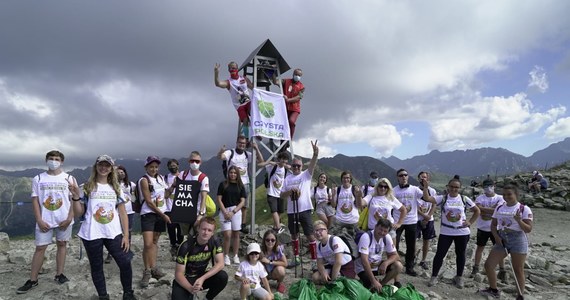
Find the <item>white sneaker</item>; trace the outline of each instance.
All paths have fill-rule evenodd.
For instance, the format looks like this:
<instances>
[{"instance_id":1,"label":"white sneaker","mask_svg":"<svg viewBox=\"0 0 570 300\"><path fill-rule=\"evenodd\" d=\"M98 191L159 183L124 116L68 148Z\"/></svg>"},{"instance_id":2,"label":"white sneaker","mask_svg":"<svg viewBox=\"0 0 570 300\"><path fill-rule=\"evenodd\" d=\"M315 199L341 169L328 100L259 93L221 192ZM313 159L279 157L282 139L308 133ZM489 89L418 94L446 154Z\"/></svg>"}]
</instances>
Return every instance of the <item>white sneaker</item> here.
<instances>
[{"instance_id":1,"label":"white sneaker","mask_svg":"<svg viewBox=\"0 0 570 300\"><path fill-rule=\"evenodd\" d=\"M230 258L228 255L224 255L224 262L226 266L230 266L231 265Z\"/></svg>"},{"instance_id":2,"label":"white sneaker","mask_svg":"<svg viewBox=\"0 0 570 300\"><path fill-rule=\"evenodd\" d=\"M235 255L233 258L233 263L236 264L240 264L240 260L238 256L239 255Z\"/></svg>"}]
</instances>

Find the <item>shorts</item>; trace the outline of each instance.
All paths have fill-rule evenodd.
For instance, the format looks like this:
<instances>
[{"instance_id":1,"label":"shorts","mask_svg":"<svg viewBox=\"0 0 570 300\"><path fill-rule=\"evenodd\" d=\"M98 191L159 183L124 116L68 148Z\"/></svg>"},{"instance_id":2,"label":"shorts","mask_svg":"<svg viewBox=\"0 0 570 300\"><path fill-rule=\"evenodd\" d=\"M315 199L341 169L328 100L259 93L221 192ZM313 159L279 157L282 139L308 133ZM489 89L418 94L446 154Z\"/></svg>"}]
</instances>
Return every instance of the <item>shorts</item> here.
<instances>
[{"instance_id":1,"label":"shorts","mask_svg":"<svg viewBox=\"0 0 570 300\"><path fill-rule=\"evenodd\" d=\"M479 246L486 246L488 240L490 239L493 245L497 244L496 243L495 239L491 232L489 232L479 229L477 229L477 234L476 245Z\"/></svg>"},{"instance_id":2,"label":"shorts","mask_svg":"<svg viewBox=\"0 0 570 300\"><path fill-rule=\"evenodd\" d=\"M430 240L435 238L436 236L434 224L434 223L433 219L432 221L428 221L428 222L425 227L426 228L422 227L421 221L418 221L417 226L416 234L416 238L419 239L423 236L423 240Z\"/></svg>"},{"instance_id":3,"label":"shorts","mask_svg":"<svg viewBox=\"0 0 570 300\"><path fill-rule=\"evenodd\" d=\"M52 243L53 233L55 232L56 237L56 241L62 241L66 242L71 239L72 231L72 224L64 230L60 229L59 227L50 229L46 232L42 232L39 228L36 227L35 232L35 246L43 246L48 245Z\"/></svg>"},{"instance_id":4,"label":"shorts","mask_svg":"<svg viewBox=\"0 0 570 300\"><path fill-rule=\"evenodd\" d=\"M145 232L150 231L157 232L162 233L160 232L165 232L166 228L166 222L160 217L157 214L153 213L148 213L140 216L141 218L141 232Z\"/></svg>"},{"instance_id":5,"label":"shorts","mask_svg":"<svg viewBox=\"0 0 570 300\"><path fill-rule=\"evenodd\" d=\"M245 200L244 205L241 209L250 207L249 206L251 190L251 183L246 183L248 184L244 184L246 196Z\"/></svg>"},{"instance_id":6,"label":"shorts","mask_svg":"<svg viewBox=\"0 0 570 300\"><path fill-rule=\"evenodd\" d=\"M316 212L317 214L324 215L327 217L329 217L335 215L335 210L329 202L322 202L318 204L317 203Z\"/></svg>"},{"instance_id":7,"label":"shorts","mask_svg":"<svg viewBox=\"0 0 570 300\"><path fill-rule=\"evenodd\" d=\"M299 222L301 225L303 229L303 234L306 235L313 235L314 233L313 225L311 215L311 211L309 210L305 210L307 211L299 212L298 214L299 218ZM299 232L299 228L295 226L294 221L294 214L288 214L288 228L291 233L295 232L297 233Z\"/></svg>"},{"instance_id":8,"label":"shorts","mask_svg":"<svg viewBox=\"0 0 570 300\"><path fill-rule=\"evenodd\" d=\"M528 239L525 233L521 231L507 231L499 230L498 233L502 240L503 247L497 244L493 245L493 250L504 251L505 247L509 253L522 254L528 254Z\"/></svg>"},{"instance_id":9,"label":"shorts","mask_svg":"<svg viewBox=\"0 0 570 300\"><path fill-rule=\"evenodd\" d=\"M348 278L355 279L356 277L355 269L354 264L354 260L352 260L347 263L341 266L340 271L340 275L341 275ZM325 264L324 269L325 267L325 271L329 276L333 266L329 264Z\"/></svg>"},{"instance_id":10,"label":"shorts","mask_svg":"<svg viewBox=\"0 0 570 300\"><path fill-rule=\"evenodd\" d=\"M241 229L241 219L242 213L240 209L239 211L235 213L233 217L229 220L226 220L223 214L223 213L220 212L219 216L219 220L221 225L221 231L230 231L228 230L236 231L240 231ZM236 206L230 206L232 207L227 207L226 210L230 210L230 211L234 210Z\"/></svg>"},{"instance_id":11,"label":"shorts","mask_svg":"<svg viewBox=\"0 0 570 300\"><path fill-rule=\"evenodd\" d=\"M285 210L285 200L281 198L276 197L267 195L267 200L269 208L271 213L275 213L276 212L280 214L284 212Z\"/></svg>"},{"instance_id":12,"label":"shorts","mask_svg":"<svg viewBox=\"0 0 570 300\"><path fill-rule=\"evenodd\" d=\"M358 276L363 286L369 289L372 287L372 279L368 277L366 271L360 271L362 272L358 273ZM393 263L389 265L388 266L386 272L387 273L391 271L394 265L394 263ZM375 277L380 276L378 269L374 270L372 272Z\"/></svg>"}]
</instances>

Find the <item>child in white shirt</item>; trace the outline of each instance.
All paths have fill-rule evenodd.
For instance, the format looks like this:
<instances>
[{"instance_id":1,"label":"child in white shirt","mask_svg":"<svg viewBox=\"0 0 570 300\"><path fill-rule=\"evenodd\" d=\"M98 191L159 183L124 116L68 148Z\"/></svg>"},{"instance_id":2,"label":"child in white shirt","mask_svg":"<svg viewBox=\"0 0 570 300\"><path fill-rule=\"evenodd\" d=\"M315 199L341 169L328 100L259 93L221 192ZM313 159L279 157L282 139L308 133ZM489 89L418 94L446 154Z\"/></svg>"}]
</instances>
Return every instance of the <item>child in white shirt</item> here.
<instances>
[{"instance_id":1,"label":"child in white shirt","mask_svg":"<svg viewBox=\"0 0 570 300\"><path fill-rule=\"evenodd\" d=\"M247 299L247 296L252 295L257 299L265 300L269 300L273 299L273 295L271 291L267 277L268 274L263 264L259 260L261 249L259 244L256 243L252 243L248 245L246 253L247 253L246 260L240 263L239 267L235 275L235 279L241 282L240 289L240 299Z\"/></svg>"}]
</instances>

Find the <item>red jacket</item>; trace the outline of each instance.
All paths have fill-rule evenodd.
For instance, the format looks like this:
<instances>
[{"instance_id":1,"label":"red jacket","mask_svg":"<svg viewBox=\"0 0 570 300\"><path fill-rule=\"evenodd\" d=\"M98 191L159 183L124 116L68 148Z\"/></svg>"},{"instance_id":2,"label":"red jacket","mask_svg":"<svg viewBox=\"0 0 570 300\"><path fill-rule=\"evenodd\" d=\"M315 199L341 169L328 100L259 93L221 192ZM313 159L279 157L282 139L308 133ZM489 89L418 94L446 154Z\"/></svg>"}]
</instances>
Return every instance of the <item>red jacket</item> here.
<instances>
[{"instance_id":1,"label":"red jacket","mask_svg":"<svg viewBox=\"0 0 570 300\"><path fill-rule=\"evenodd\" d=\"M304 90L304 86L301 81L295 82L294 83L292 79L285 79L283 83L284 95L288 97L286 98L291 98L296 97L299 93L300 92ZM291 103L286 103L287 109L287 111L291 111L300 113L300 101L295 102Z\"/></svg>"}]
</instances>

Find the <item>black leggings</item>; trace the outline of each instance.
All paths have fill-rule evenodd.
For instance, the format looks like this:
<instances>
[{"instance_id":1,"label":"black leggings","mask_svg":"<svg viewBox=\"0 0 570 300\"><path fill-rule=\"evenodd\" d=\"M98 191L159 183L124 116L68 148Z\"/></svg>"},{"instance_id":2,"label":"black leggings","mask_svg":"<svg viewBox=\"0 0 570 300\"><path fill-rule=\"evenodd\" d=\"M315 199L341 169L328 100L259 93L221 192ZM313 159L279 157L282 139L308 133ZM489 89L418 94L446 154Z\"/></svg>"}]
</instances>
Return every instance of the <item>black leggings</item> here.
<instances>
[{"instance_id":1,"label":"black leggings","mask_svg":"<svg viewBox=\"0 0 570 300\"><path fill-rule=\"evenodd\" d=\"M466 255L465 255L470 236L468 235L452 236L444 235L440 234L438 240L437 248L435 256L433 261L432 272L432 276L437 276L442 265L445 257L452 243L456 244L455 245L456 261L457 271L456 275L462 277L466 261Z\"/></svg>"},{"instance_id":2,"label":"black leggings","mask_svg":"<svg viewBox=\"0 0 570 300\"><path fill-rule=\"evenodd\" d=\"M167 230L170 243L171 246L178 246L183 243L184 238L181 227L179 223L171 223L167 224ZM166 215L170 217L172 213L168 212L167 211Z\"/></svg>"},{"instance_id":3,"label":"black leggings","mask_svg":"<svg viewBox=\"0 0 570 300\"><path fill-rule=\"evenodd\" d=\"M398 245L401 238L402 233L405 229L406 252L405 255L405 264L406 270L413 268L415 257L415 250L417 230L417 223L412 224L403 225L396 230L396 240Z\"/></svg>"},{"instance_id":4,"label":"black leggings","mask_svg":"<svg viewBox=\"0 0 570 300\"><path fill-rule=\"evenodd\" d=\"M222 270L211 277L205 280L203 284L203 289L209 289L206 295L206 299L214 299L226 286L228 281L228 277L227 273L223 270ZM175 278L172 285L172 293L171 300L190 300L194 299L194 295L192 294L177 283ZM199 276L198 276L189 278L187 276L186 278L192 285Z\"/></svg>"},{"instance_id":5,"label":"black leggings","mask_svg":"<svg viewBox=\"0 0 570 300\"><path fill-rule=\"evenodd\" d=\"M98 239L90 241L82 239L90 265L91 274L92 280L99 296L107 295L106 285L103 264L103 245L106 248L117 264L120 270L120 278L124 293L125 292L132 292L132 269L131 264L132 252L125 253L121 247L123 235L120 234L113 239Z\"/></svg>"}]
</instances>

